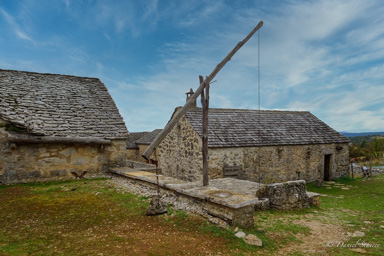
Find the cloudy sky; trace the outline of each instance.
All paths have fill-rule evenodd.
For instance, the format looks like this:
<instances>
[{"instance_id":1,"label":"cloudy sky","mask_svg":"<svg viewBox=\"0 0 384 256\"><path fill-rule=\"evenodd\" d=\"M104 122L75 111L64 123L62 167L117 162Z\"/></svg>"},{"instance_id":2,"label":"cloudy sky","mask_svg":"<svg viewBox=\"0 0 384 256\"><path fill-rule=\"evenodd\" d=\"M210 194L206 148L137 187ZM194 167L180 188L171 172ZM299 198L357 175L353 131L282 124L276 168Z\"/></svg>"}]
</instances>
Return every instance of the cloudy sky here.
<instances>
[{"instance_id":1,"label":"cloudy sky","mask_svg":"<svg viewBox=\"0 0 384 256\"><path fill-rule=\"evenodd\" d=\"M264 25L260 31L260 57L261 109L268 109L309 111L338 131L384 131L384 2L380 0L317 1L219 0L99 0L1 0L0 5L0 69L5 69L64 74L100 78L108 88L131 132L148 131L165 126L175 107L185 104L185 92L198 87L198 75L208 75L236 44L240 41L263 19ZM211 108L235 108L258 109L257 83L258 34L250 40L219 73L211 87Z\"/></svg>"}]
</instances>

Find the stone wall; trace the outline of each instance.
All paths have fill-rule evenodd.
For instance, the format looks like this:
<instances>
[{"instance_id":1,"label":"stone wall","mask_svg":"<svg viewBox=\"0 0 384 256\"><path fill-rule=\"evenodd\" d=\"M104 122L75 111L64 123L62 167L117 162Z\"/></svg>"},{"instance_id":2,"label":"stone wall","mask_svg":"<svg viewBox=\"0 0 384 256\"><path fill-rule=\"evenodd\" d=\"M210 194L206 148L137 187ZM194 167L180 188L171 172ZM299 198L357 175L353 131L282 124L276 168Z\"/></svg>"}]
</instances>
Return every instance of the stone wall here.
<instances>
[{"instance_id":1,"label":"stone wall","mask_svg":"<svg viewBox=\"0 0 384 256\"><path fill-rule=\"evenodd\" d=\"M373 176L378 175L384 173L384 167L370 167L369 164L359 163L354 163L353 166L353 172L352 170L352 166L350 169L350 175L348 176L352 177L352 172L354 178L359 178L366 177L371 175ZM363 166L366 166L366 171L363 171Z\"/></svg>"},{"instance_id":2,"label":"stone wall","mask_svg":"<svg viewBox=\"0 0 384 256\"><path fill-rule=\"evenodd\" d=\"M135 161L139 161L139 150L137 149L127 149L126 151L127 155L127 159L130 160Z\"/></svg>"},{"instance_id":3,"label":"stone wall","mask_svg":"<svg viewBox=\"0 0 384 256\"><path fill-rule=\"evenodd\" d=\"M261 183L271 183L302 179L310 182L315 180L324 178L324 161L325 155L331 155L330 168L330 179L348 175L349 163L349 153L347 144L320 144L316 145L275 146L256 148L257 147L237 148L223 148L209 149L210 160L209 162L211 178L217 178L225 176L223 170L239 170L238 178L259 182L259 173Z\"/></svg>"},{"instance_id":4,"label":"stone wall","mask_svg":"<svg viewBox=\"0 0 384 256\"><path fill-rule=\"evenodd\" d=\"M109 167L115 167L123 165L126 159L126 144L125 140L112 140L111 145L85 145L75 144L71 145L63 144L19 144L9 143L7 139L8 134L4 127L0 127L0 183L7 184L15 183L57 180L68 179L74 178L70 172L75 172L80 175L84 171L88 172L84 177L95 177L102 176L108 171Z\"/></svg>"},{"instance_id":5,"label":"stone wall","mask_svg":"<svg viewBox=\"0 0 384 256\"><path fill-rule=\"evenodd\" d=\"M154 163L155 157L155 151L151 156L149 161L142 157L142 155L149 146L150 145L146 145L140 144L137 149L128 149L126 150L127 158L128 160L140 162L145 163L150 163L150 164Z\"/></svg>"},{"instance_id":6,"label":"stone wall","mask_svg":"<svg viewBox=\"0 0 384 256\"><path fill-rule=\"evenodd\" d=\"M167 181L162 179L160 182L160 193L161 199L164 203L172 205L177 209L188 211L201 216L208 218L209 221L221 225L224 221L226 227L228 225L241 226L249 228L254 226L254 200L245 201L240 205L235 205L240 202L236 200L233 201L229 200L225 204L222 197L219 203L214 196L205 197L203 193L194 193L190 191L197 187L196 185L185 183L187 186L183 188L177 187L184 185L178 180L168 177ZM120 171L115 169L113 179L121 184L126 184L131 192L148 196L152 196L156 195L157 186L155 176L147 173L142 176L135 174L136 175L131 175L123 169Z\"/></svg>"},{"instance_id":7,"label":"stone wall","mask_svg":"<svg viewBox=\"0 0 384 256\"><path fill-rule=\"evenodd\" d=\"M232 172L233 177L259 182L259 172L260 174L260 183L271 183L302 179L309 182L324 178L324 162L325 155L330 155L330 179L348 175L349 165L349 158L348 144L328 144L284 146L254 147L224 148L209 148L209 174L211 179L225 177L224 169L227 174ZM194 130L188 121L183 117L173 129L165 138L160 145L158 150L159 162L163 174L188 181L198 181L202 179L202 140ZM258 168L260 159L260 168Z\"/></svg>"},{"instance_id":8,"label":"stone wall","mask_svg":"<svg viewBox=\"0 0 384 256\"><path fill-rule=\"evenodd\" d=\"M296 180L282 183L276 183L270 184L266 186L262 189L258 191L259 198L264 198L268 199L269 203L269 208L277 209L281 210L294 209L307 208L312 205L310 198L307 194L306 186L306 182L303 180Z\"/></svg>"},{"instance_id":9,"label":"stone wall","mask_svg":"<svg viewBox=\"0 0 384 256\"><path fill-rule=\"evenodd\" d=\"M159 164L163 174L180 179L188 181L197 181L202 179L202 154L201 150L202 146L202 141L185 117L182 117L177 125L173 129L164 139L158 147L158 156Z\"/></svg>"}]
</instances>

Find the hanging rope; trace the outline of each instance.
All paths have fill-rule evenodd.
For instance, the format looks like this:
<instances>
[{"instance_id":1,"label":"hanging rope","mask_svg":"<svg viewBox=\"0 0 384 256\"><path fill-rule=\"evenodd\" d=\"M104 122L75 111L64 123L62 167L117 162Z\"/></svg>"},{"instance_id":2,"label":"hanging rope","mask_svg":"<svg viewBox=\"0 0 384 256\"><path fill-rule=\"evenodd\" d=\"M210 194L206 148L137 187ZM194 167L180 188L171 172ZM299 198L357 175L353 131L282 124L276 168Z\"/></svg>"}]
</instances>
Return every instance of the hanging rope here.
<instances>
[{"instance_id":1,"label":"hanging rope","mask_svg":"<svg viewBox=\"0 0 384 256\"><path fill-rule=\"evenodd\" d=\"M258 136L259 142L257 156L257 160L258 164L257 169L258 176L259 190L261 187L261 171L260 169L261 165L260 161L261 159L260 152L261 144L260 146L261 131L260 126L261 112L261 108L260 85L260 29L258 32Z\"/></svg>"}]
</instances>

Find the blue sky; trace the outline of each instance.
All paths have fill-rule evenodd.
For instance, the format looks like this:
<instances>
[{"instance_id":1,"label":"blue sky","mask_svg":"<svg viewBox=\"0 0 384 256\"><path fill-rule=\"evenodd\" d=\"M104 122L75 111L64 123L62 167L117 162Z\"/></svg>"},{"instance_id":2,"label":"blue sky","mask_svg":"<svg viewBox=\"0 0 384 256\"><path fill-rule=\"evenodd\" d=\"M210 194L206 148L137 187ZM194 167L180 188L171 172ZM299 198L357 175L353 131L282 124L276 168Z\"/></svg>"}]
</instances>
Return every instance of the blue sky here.
<instances>
[{"instance_id":1,"label":"blue sky","mask_svg":"<svg viewBox=\"0 0 384 256\"><path fill-rule=\"evenodd\" d=\"M261 108L266 109L310 111L337 131L384 131L384 2L380 0L317 1L219 0L107 0L103 1L81 0L0 0L0 68L39 72L64 74L100 78L108 88L131 132L148 131L165 126L176 107L185 104L185 92L198 87L198 75L208 75L235 45L247 35L261 19L265 23L260 31L261 87ZM237 108L256 109L258 105L257 98L257 33L219 73L211 87L210 108Z\"/></svg>"}]
</instances>

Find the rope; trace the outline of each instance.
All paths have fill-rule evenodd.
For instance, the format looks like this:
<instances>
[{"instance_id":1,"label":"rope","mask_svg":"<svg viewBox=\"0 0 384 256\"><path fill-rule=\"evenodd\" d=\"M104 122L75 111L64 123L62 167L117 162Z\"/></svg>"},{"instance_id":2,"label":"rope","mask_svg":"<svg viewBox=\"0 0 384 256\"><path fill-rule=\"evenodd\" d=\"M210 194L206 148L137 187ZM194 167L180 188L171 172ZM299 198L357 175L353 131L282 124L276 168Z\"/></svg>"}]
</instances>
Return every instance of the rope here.
<instances>
[{"instance_id":1,"label":"rope","mask_svg":"<svg viewBox=\"0 0 384 256\"><path fill-rule=\"evenodd\" d=\"M261 134L260 135L261 130L260 128L261 110L261 106L260 101L261 103L260 90L260 30L258 30L258 139L260 140ZM257 168L258 176L259 190L261 186L261 166L260 159L261 161L260 150L260 141L259 142L257 156L257 160L258 164Z\"/></svg>"}]
</instances>

